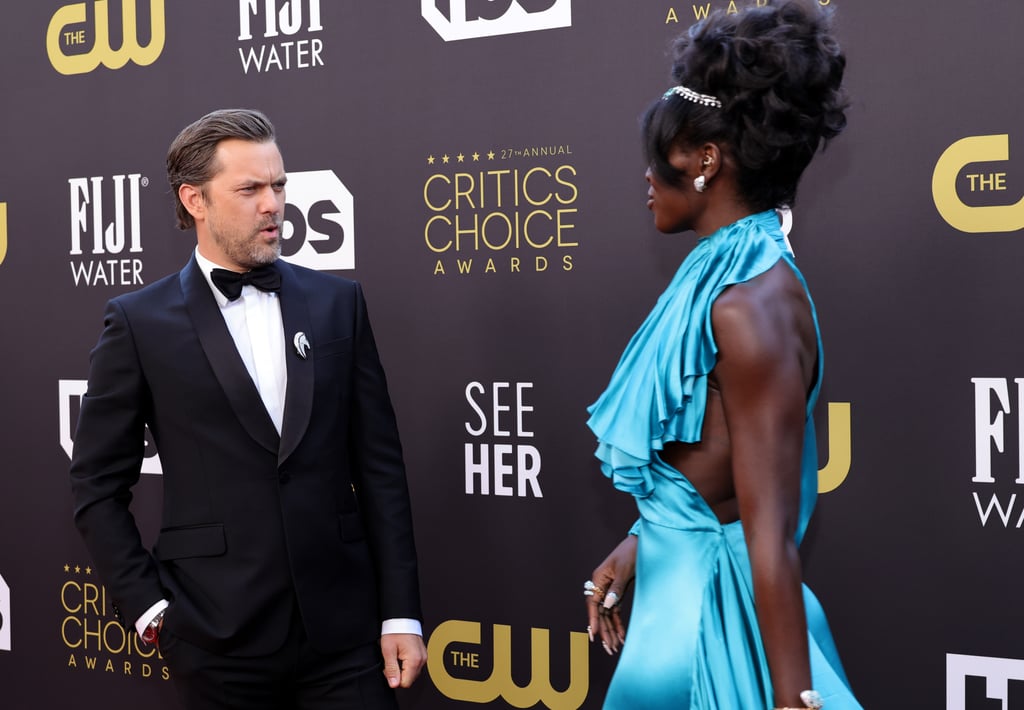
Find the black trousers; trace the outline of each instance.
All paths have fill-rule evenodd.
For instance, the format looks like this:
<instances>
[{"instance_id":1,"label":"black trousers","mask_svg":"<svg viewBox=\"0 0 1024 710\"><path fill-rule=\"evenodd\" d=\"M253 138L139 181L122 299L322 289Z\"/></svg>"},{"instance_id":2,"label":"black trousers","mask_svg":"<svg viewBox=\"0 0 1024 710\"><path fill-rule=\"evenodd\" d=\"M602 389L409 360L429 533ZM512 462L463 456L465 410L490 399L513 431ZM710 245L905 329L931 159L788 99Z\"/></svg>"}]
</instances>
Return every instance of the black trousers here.
<instances>
[{"instance_id":1,"label":"black trousers","mask_svg":"<svg viewBox=\"0 0 1024 710\"><path fill-rule=\"evenodd\" d=\"M398 710L397 701L384 676L379 644L372 643L337 654L322 654L311 648L296 609L287 640L282 648L268 656L240 658L215 654L168 634L161 634L161 652L168 666L184 707L188 710Z\"/></svg>"}]
</instances>

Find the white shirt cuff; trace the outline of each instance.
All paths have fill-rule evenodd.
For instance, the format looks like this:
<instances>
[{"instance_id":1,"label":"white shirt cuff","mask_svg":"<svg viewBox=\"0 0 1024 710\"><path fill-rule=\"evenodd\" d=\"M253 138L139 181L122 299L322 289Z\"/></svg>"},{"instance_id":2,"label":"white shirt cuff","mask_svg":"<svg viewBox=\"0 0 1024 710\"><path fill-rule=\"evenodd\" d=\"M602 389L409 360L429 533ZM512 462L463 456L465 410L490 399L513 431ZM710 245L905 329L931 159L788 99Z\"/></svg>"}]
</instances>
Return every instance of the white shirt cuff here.
<instances>
[{"instance_id":1,"label":"white shirt cuff","mask_svg":"<svg viewBox=\"0 0 1024 710\"><path fill-rule=\"evenodd\" d=\"M422 636L422 627L421 622L415 619L398 618L384 620L382 623L381 635L390 634L412 634Z\"/></svg>"},{"instance_id":2,"label":"white shirt cuff","mask_svg":"<svg viewBox=\"0 0 1024 710\"><path fill-rule=\"evenodd\" d=\"M168 600L160 600L146 611L135 623L135 627L140 638L144 633L149 624L158 614L169 606Z\"/></svg>"}]
</instances>

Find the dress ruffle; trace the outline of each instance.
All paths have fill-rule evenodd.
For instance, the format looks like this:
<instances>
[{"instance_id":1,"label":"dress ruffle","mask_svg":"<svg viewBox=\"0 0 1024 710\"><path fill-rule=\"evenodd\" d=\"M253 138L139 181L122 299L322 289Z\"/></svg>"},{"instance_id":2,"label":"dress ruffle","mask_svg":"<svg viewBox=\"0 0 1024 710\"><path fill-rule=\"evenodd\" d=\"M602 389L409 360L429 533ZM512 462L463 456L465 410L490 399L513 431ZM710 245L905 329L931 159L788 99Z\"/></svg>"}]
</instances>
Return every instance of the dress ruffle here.
<instances>
[{"instance_id":1,"label":"dress ruffle","mask_svg":"<svg viewBox=\"0 0 1024 710\"><path fill-rule=\"evenodd\" d=\"M603 395L587 409L591 416L587 423L598 439L597 454L603 473L611 479L615 487L638 497L649 496L654 486L650 468L653 453L662 450L666 443L676 441L693 443L700 440L707 396L707 377L715 365L717 353L711 322L711 304L727 286L745 282L767 271L787 253L787 245L775 211L767 211L744 218L699 240L626 348Z\"/></svg>"}]
</instances>

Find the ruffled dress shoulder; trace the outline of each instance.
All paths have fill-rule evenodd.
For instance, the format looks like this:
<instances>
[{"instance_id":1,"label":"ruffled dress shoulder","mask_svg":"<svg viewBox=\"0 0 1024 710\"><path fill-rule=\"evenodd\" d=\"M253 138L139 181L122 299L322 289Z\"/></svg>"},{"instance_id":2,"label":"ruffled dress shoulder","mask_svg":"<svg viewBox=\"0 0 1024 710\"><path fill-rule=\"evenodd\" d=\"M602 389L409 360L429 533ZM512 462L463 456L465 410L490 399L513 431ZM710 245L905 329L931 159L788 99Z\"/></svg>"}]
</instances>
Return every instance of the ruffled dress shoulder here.
<instances>
[{"instance_id":1,"label":"ruffled dress shoulder","mask_svg":"<svg viewBox=\"0 0 1024 710\"><path fill-rule=\"evenodd\" d=\"M626 640L605 700L605 710L755 710L772 707L773 694L767 660L758 625L750 563L741 520L723 525L683 473L665 463L658 454L668 442L698 442L701 436L707 400L708 377L716 363L717 351L711 321L712 304L725 288L755 278L785 259L805 288L774 212L764 212L745 218L699 241L628 345L605 392L591 408L588 423L598 439L597 457L614 486L634 496L641 516L633 530L639 537L634 598ZM815 596L803 586L813 684L825 699L827 710L862 710L849 687L823 611ZM812 412L821 380L822 360L819 336L816 382L808 397L802 461L800 515L796 539L801 539L817 497L817 458Z\"/></svg>"}]
</instances>

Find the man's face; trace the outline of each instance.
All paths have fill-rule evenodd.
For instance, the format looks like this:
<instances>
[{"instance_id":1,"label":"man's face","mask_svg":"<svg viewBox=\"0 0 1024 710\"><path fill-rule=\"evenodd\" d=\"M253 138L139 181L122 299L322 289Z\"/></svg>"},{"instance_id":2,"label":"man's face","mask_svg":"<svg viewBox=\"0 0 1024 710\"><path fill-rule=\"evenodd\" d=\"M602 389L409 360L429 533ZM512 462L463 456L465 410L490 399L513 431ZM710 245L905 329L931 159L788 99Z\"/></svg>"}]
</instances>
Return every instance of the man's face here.
<instances>
[{"instance_id":1,"label":"man's face","mask_svg":"<svg viewBox=\"0 0 1024 710\"><path fill-rule=\"evenodd\" d=\"M200 253L215 263L233 270L243 271L276 261L281 252L281 228L285 204L285 187L286 176L281 155L275 142L255 142L237 139L227 139L217 144L216 163L220 170L203 186L203 208L195 220Z\"/></svg>"}]
</instances>

